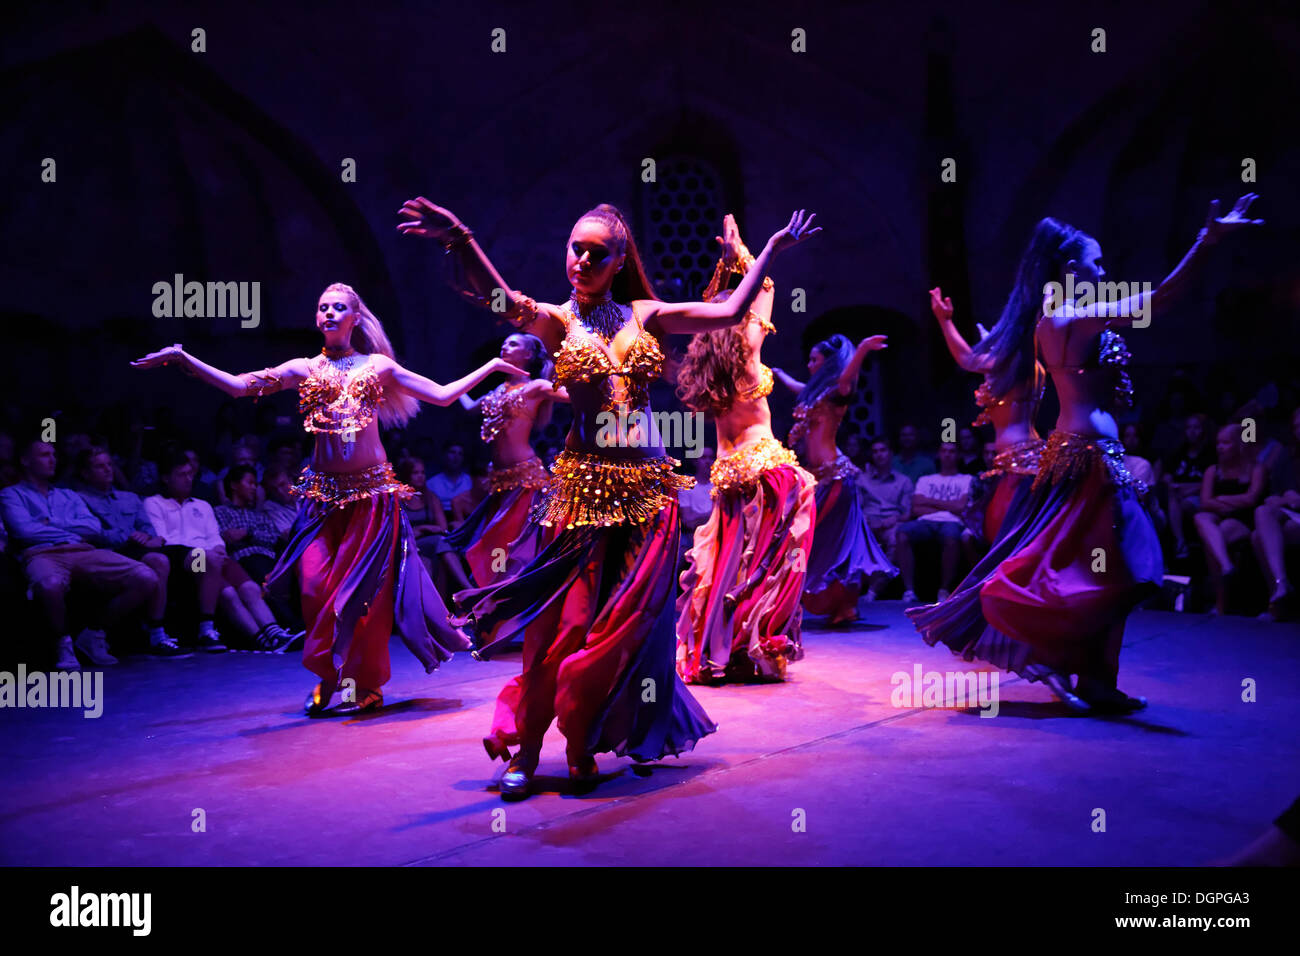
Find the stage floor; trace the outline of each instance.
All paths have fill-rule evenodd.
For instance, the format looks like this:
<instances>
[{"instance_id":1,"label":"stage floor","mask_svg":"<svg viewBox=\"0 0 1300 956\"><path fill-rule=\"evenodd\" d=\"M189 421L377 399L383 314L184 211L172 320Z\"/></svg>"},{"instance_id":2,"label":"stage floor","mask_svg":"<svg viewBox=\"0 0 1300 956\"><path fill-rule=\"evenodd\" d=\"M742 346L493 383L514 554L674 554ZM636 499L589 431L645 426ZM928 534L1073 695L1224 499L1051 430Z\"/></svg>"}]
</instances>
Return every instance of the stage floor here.
<instances>
[{"instance_id":1,"label":"stage floor","mask_svg":"<svg viewBox=\"0 0 1300 956\"><path fill-rule=\"evenodd\" d=\"M1300 626L1141 610L1130 619L1120 686L1152 703L1134 718L1071 718L1043 687L1012 677L999 682L999 715L990 719L969 710L893 706L893 674L978 668L922 643L896 602L861 604L863 621L853 630L825 630L810 616L805 627L805 656L787 684L693 689L720 729L687 755L643 768L605 754L600 787L582 796L568 786L562 740L552 727L531 799L505 804L494 790L504 764L489 762L480 744L497 690L518 669L518 654L482 664L463 654L429 677L395 640L385 709L359 719L309 720L298 709L313 681L294 656L231 653L167 662L135 657L105 672L103 716L87 720L79 710L2 709L4 785L0 800L0 862L12 865L696 865L1202 865L1235 851L1256 837L1300 793ZM1257 681L1257 703L1242 702L1244 679ZM195 810L201 810L207 829L194 833ZM1105 832L1094 832L1098 809L1105 812Z\"/></svg>"}]
</instances>

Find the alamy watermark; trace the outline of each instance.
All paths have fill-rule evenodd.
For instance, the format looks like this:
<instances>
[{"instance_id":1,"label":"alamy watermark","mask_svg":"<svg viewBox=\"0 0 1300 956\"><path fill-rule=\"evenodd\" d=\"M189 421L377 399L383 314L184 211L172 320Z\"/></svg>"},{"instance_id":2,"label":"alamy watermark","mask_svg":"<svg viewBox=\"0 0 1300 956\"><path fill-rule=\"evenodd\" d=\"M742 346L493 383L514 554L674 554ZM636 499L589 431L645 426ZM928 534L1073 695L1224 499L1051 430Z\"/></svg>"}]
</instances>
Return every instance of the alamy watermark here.
<instances>
[{"instance_id":1,"label":"alamy watermark","mask_svg":"<svg viewBox=\"0 0 1300 956\"><path fill-rule=\"evenodd\" d=\"M1067 273L1064 284L1055 281L1046 283L1043 292L1047 300L1044 305L1044 312L1067 318L1097 313L1096 305L1117 305L1121 307L1113 315L1134 319L1131 327L1141 329L1149 325L1152 282L1142 282L1076 281L1073 273Z\"/></svg>"},{"instance_id":2,"label":"alamy watermark","mask_svg":"<svg viewBox=\"0 0 1300 956\"><path fill-rule=\"evenodd\" d=\"M918 662L911 673L904 671L895 672L891 677L891 705L898 708L977 708L981 710L980 717L996 717L999 710L999 673L995 671L973 671L951 672L924 671Z\"/></svg>"},{"instance_id":3,"label":"alamy watermark","mask_svg":"<svg viewBox=\"0 0 1300 956\"><path fill-rule=\"evenodd\" d=\"M48 673L39 671L28 673L25 664L20 663L16 673L0 670L0 708L83 708L85 718L99 718L103 711L103 671L57 671Z\"/></svg>"},{"instance_id":4,"label":"alamy watermark","mask_svg":"<svg viewBox=\"0 0 1300 956\"><path fill-rule=\"evenodd\" d=\"M596 442L599 447L623 447L646 448L662 446L666 451L682 449L682 457L696 459L702 454L705 429L704 415L698 412L668 411L647 412L640 410L621 409L617 412L603 411L596 416L597 431Z\"/></svg>"},{"instance_id":5,"label":"alamy watermark","mask_svg":"<svg viewBox=\"0 0 1300 956\"><path fill-rule=\"evenodd\" d=\"M260 323L260 282L211 282L185 281L183 275L177 273L171 283L160 281L153 284L152 291L154 296L153 315L159 318L215 318L240 317L242 328L256 328Z\"/></svg>"}]
</instances>

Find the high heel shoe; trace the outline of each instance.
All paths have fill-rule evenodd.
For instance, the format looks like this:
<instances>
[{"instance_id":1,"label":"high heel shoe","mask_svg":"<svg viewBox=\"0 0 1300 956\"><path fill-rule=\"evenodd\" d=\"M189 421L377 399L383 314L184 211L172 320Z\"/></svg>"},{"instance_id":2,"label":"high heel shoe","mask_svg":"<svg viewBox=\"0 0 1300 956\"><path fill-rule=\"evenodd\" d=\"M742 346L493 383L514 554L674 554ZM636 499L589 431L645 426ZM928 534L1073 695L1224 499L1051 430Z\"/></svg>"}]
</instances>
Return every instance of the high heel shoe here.
<instances>
[{"instance_id":1,"label":"high heel shoe","mask_svg":"<svg viewBox=\"0 0 1300 956\"><path fill-rule=\"evenodd\" d=\"M381 691L375 690L363 689L356 700L342 704L333 712L338 715L354 715L377 710L383 706L383 697Z\"/></svg>"},{"instance_id":2,"label":"high heel shoe","mask_svg":"<svg viewBox=\"0 0 1300 956\"><path fill-rule=\"evenodd\" d=\"M599 780L599 770L594 757L588 754L581 757L576 760L570 760L568 769L570 780L580 787L588 787L594 785Z\"/></svg>"},{"instance_id":3,"label":"high heel shoe","mask_svg":"<svg viewBox=\"0 0 1300 956\"><path fill-rule=\"evenodd\" d=\"M1040 679L1066 707L1071 712L1077 714L1088 714L1091 710L1091 705L1075 693L1070 684L1068 676L1055 671L1050 671L1043 674Z\"/></svg>"},{"instance_id":4,"label":"high heel shoe","mask_svg":"<svg viewBox=\"0 0 1300 956\"><path fill-rule=\"evenodd\" d=\"M509 763L499 782L499 790L503 799L521 799L529 794L533 775L536 767L536 759L526 753L521 749Z\"/></svg>"},{"instance_id":5,"label":"high heel shoe","mask_svg":"<svg viewBox=\"0 0 1300 956\"><path fill-rule=\"evenodd\" d=\"M484 748L491 760L500 759L505 762L509 763L512 758L507 746L494 737L483 737L482 741Z\"/></svg>"},{"instance_id":6,"label":"high heel shoe","mask_svg":"<svg viewBox=\"0 0 1300 956\"><path fill-rule=\"evenodd\" d=\"M328 711L330 701L338 688L332 686L328 693L324 692L326 684L322 681L318 683L305 702L304 709L305 714L312 717L320 716Z\"/></svg>"},{"instance_id":7,"label":"high heel shoe","mask_svg":"<svg viewBox=\"0 0 1300 956\"><path fill-rule=\"evenodd\" d=\"M1148 702L1145 697L1127 695L1116 688L1095 689L1090 687L1083 696L1095 714L1128 714L1147 708Z\"/></svg>"}]
</instances>

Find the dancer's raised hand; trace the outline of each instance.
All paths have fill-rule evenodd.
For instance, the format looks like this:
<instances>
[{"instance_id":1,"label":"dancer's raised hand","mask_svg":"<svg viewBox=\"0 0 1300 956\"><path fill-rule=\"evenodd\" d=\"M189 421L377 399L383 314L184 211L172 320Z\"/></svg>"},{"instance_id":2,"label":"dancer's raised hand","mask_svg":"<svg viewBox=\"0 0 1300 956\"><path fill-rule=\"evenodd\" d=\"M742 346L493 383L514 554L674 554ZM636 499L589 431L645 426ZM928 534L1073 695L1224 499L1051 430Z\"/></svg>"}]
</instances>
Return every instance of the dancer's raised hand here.
<instances>
[{"instance_id":1,"label":"dancer's raised hand","mask_svg":"<svg viewBox=\"0 0 1300 956\"><path fill-rule=\"evenodd\" d=\"M719 242L722 247L722 256L724 260L730 260L736 258L744 246L733 214L728 213L724 216L723 231L723 236L715 237L715 241Z\"/></svg>"},{"instance_id":2,"label":"dancer's raised hand","mask_svg":"<svg viewBox=\"0 0 1300 956\"><path fill-rule=\"evenodd\" d=\"M883 334L878 334L863 339L858 345L858 349L867 352L887 349L887 336Z\"/></svg>"},{"instance_id":3,"label":"dancer's raised hand","mask_svg":"<svg viewBox=\"0 0 1300 956\"><path fill-rule=\"evenodd\" d=\"M449 210L438 206L423 196L405 201L398 213L404 220L397 225L398 233L441 240L459 223L459 219Z\"/></svg>"},{"instance_id":4,"label":"dancer's raised hand","mask_svg":"<svg viewBox=\"0 0 1300 956\"><path fill-rule=\"evenodd\" d=\"M805 215L805 210L798 210L793 214L788 226L773 235L769 241L772 246L773 252L780 252L821 231L821 227L813 227L812 222L816 214Z\"/></svg>"},{"instance_id":5,"label":"dancer's raised hand","mask_svg":"<svg viewBox=\"0 0 1300 956\"><path fill-rule=\"evenodd\" d=\"M1247 213L1250 206L1259 194L1247 193L1240 197L1229 212L1221 218L1218 214L1220 202L1216 199L1211 202L1205 225L1208 238L1213 241L1228 233L1245 226L1263 225L1264 220L1247 218Z\"/></svg>"},{"instance_id":6,"label":"dancer's raised hand","mask_svg":"<svg viewBox=\"0 0 1300 956\"><path fill-rule=\"evenodd\" d=\"M502 372L512 375L521 375L526 377L530 377L530 373L523 369L517 367L498 357L493 359L490 364L492 365L491 372Z\"/></svg>"},{"instance_id":7,"label":"dancer's raised hand","mask_svg":"<svg viewBox=\"0 0 1300 956\"><path fill-rule=\"evenodd\" d=\"M930 301L932 312L941 323L952 320L953 310L951 299L942 296L941 288L937 286L930 290Z\"/></svg>"},{"instance_id":8,"label":"dancer's raised hand","mask_svg":"<svg viewBox=\"0 0 1300 956\"><path fill-rule=\"evenodd\" d=\"M176 363L185 364L186 357L179 342L174 345L149 354L130 363L132 367L143 368L152 368Z\"/></svg>"}]
</instances>

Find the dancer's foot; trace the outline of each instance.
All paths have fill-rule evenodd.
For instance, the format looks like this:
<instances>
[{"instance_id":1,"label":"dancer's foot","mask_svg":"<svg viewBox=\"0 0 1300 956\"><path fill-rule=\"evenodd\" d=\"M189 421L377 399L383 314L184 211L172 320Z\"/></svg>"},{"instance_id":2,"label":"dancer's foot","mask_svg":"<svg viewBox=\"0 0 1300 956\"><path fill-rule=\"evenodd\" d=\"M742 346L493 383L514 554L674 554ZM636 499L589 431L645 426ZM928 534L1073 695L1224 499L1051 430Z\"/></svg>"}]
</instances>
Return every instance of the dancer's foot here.
<instances>
[{"instance_id":1,"label":"dancer's foot","mask_svg":"<svg viewBox=\"0 0 1300 956\"><path fill-rule=\"evenodd\" d=\"M505 772L502 776L499 785L500 792L503 799L521 799L528 796L531 786L531 781L538 762L538 754L534 751L527 751L522 748L510 761Z\"/></svg>"},{"instance_id":2,"label":"dancer's foot","mask_svg":"<svg viewBox=\"0 0 1300 956\"><path fill-rule=\"evenodd\" d=\"M588 788L595 785L599 777L599 770L594 756L587 753L576 758L570 756L568 769L571 781L581 788Z\"/></svg>"},{"instance_id":3,"label":"dancer's foot","mask_svg":"<svg viewBox=\"0 0 1300 956\"><path fill-rule=\"evenodd\" d=\"M309 716L319 716L328 710L330 701L337 690L337 683L331 680L318 683L307 699L303 711Z\"/></svg>"},{"instance_id":4,"label":"dancer's foot","mask_svg":"<svg viewBox=\"0 0 1300 956\"><path fill-rule=\"evenodd\" d=\"M1077 714L1088 714L1091 710L1089 703L1076 694L1071 686L1068 675L1053 671L1044 671L1040 679L1071 712Z\"/></svg>"},{"instance_id":5,"label":"dancer's foot","mask_svg":"<svg viewBox=\"0 0 1300 956\"><path fill-rule=\"evenodd\" d=\"M914 605L917 603L917 596L914 591L910 589L907 589L903 591L902 599L905 604Z\"/></svg>"},{"instance_id":6,"label":"dancer's foot","mask_svg":"<svg viewBox=\"0 0 1300 956\"><path fill-rule=\"evenodd\" d=\"M1091 706L1093 714L1127 714L1143 709L1148 705L1146 698L1129 696L1115 688L1108 688L1086 682L1081 679L1078 694Z\"/></svg>"},{"instance_id":7,"label":"dancer's foot","mask_svg":"<svg viewBox=\"0 0 1300 956\"><path fill-rule=\"evenodd\" d=\"M341 704L333 713L339 715L353 715L377 710L383 706L383 696L379 690L369 689L359 689L355 700Z\"/></svg>"}]
</instances>

